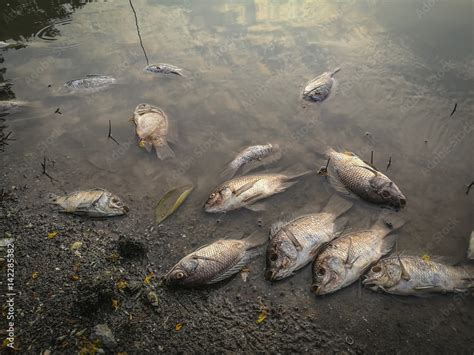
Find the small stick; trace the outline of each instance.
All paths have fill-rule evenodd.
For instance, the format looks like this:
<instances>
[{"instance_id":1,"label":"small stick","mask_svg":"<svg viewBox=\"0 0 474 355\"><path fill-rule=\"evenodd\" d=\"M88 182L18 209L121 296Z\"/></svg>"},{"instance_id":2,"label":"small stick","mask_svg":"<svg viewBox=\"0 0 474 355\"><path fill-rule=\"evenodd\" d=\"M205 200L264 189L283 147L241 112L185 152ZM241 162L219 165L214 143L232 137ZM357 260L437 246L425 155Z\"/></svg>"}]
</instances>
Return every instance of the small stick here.
<instances>
[{"instance_id":1,"label":"small stick","mask_svg":"<svg viewBox=\"0 0 474 355\"><path fill-rule=\"evenodd\" d=\"M329 156L327 163L325 167L326 171L327 171L329 163L330 163L331 158Z\"/></svg>"},{"instance_id":2,"label":"small stick","mask_svg":"<svg viewBox=\"0 0 474 355\"><path fill-rule=\"evenodd\" d=\"M330 163L331 158L329 157L328 159L325 167L321 167L317 173L319 175L327 175L329 163Z\"/></svg>"},{"instance_id":3,"label":"small stick","mask_svg":"<svg viewBox=\"0 0 474 355\"><path fill-rule=\"evenodd\" d=\"M111 131L111 120L109 120L109 127L108 138L113 140L117 145L120 145L120 143L112 136Z\"/></svg>"},{"instance_id":4,"label":"small stick","mask_svg":"<svg viewBox=\"0 0 474 355\"><path fill-rule=\"evenodd\" d=\"M468 185L467 185L465 193L467 194L465 195L468 195L472 186L474 185L474 181L473 181Z\"/></svg>"},{"instance_id":5,"label":"small stick","mask_svg":"<svg viewBox=\"0 0 474 355\"><path fill-rule=\"evenodd\" d=\"M452 117L456 111L457 107L457 102L456 102L452 111L450 115L450 117Z\"/></svg>"},{"instance_id":6,"label":"small stick","mask_svg":"<svg viewBox=\"0 0 474 355\"><path fill-rule=\"evenodd\" d=\"M371 151L371 159L370 164L373 165L373 157L374 153L375 152Z\"/></svg>"},{"instance_id":7,"label":"small stick","mask_svg":"<svg viewBox=\"0 0 474 355\"><path fill-rule=\"evenodd\" d=\"M62 115L61 111L60 113L60 108L58 107L54 113L56 113Z\"/></svg>"},{"instance_id":8,"label":"small stick","mask_svg":"<svg viewBox=\"0 0 474 355\"><path fill-rule=\"evenodd\" d=\"M388 162L388 164L386 168L386 171L388 171L388 170L391 165L391 157L390 155Z\"/></svg>"},{"instance_id":9,"label":"small stick","mask_svg":"<svg viewBox=\"0 0 474 355\"><path fill-rule=\"evenodd\" d=\"M53 185L54 181L58 181L55 179L50 175L46 172L46 156L44 156L43 164L42 162L41 165L43 169L42 174L48 177Z\"/></svg>"}]
</instances>

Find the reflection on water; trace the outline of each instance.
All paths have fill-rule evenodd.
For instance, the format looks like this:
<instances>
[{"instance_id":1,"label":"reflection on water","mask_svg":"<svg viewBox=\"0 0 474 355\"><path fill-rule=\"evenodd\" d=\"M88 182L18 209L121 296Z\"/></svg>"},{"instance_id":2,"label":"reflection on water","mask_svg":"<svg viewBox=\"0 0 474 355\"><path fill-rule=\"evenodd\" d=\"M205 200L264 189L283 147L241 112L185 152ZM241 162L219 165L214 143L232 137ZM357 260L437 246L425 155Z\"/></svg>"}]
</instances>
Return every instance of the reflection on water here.
<instances>
[{"instance_id":1,"label":"reflection on water","mask_svg":"<svg viewBox=\"0 0 474 355\"><path fill-rule=\"evenodd\" d=\"M26 42L26 48L2 52L7 70L5 75L19 99L30 101L31 108L8 117L8 123L17 138L2 155L3 164L16 164L18 174L35 174L33 166L43 154L56 160L54 176L60 183L42 188L61 190L102 186L136 202L135 209L147 220L157 198L171 186L192 183L197 188L175 218L184 225L193 219L215 224L215 217L204 214L201 209L205 197L219 182L219 173L236 152L248 144L278 143L283 149L282 168L298 162L315 170L325 163L321 154L327 146L355 151L368 161L373 151L375 165L382 171L391 159L389 174L408 198L407 208L402 212L408 221L398 247L418 253L441 253L463 258L472 225L472 195L463 194L465 185L472 180L472 158L473 61L471 24L472 2L460 1L451 7L438 2L427 11L421 2L404 2L395 7L384 1L351 1L347 2L294 0L282 1L175 1L135 0L128 2L92 2L83 7L81 0L60 4L44 1L35 2L40 12L10 1L13 12L1 4L2 17L0 40ZM128 119L141 101L162 107L179 130L179 140L174 148L177 159L161 162L138 146L133 126ZM331 187L313 176L285 193L272 198L272 208L264 214L265 223L270 223L280 217L280 212L296 214L300 211L318 210L332 193ZM309 78L340 66L336 96L320 106L300 101L301 87ZM65 96L58 93L64 82L88 74L104 74L117 78L118 84L98 94ZM186 78L154 75L143 71L144 59L148 63L166 62L184 68L190 75ZM256 215L246 211L240 211L226 217L223 229L238 230L254 226ZM367 221L379 212L361 204L352 217ZM452 220L456 221L447 238L431 238ZM109 140L107 134L109 120L120 146ZM451 120L449 115L456 101L459 107ZM53 114L58 106L63 114ZM443 41L438 41L441 27Z\"/></svg>"}]
</instances>

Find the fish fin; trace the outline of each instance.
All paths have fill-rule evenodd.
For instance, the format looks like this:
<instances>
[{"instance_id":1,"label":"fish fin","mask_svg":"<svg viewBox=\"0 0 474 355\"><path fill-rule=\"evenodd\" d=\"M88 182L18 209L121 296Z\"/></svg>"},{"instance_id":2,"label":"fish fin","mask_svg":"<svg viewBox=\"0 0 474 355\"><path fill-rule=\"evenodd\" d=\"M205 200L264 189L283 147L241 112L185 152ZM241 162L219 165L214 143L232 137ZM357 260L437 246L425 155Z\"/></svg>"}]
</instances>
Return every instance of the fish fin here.
<instances>
[{"instance_id":1,"label":"fish fin","mask_svg":"<svg viewBox=\"0 0 474 355\"><path fill-rule=\"evenodd\" d=\"M327 179L332 188L338 192L344 195L345 197L356 198L356 196L343 185L343 184L334 174L328 173L326 176Z\"/></svg>"},{"instance_id":2,"label":"fish fin","mask_svg":"<svg viewBox=\"0 0 474 355\"><path fill-rule=\"evenodd\" d=\"M284 192L285 191L289 188L297 183L297 181L294 181L290 182L285 182L281 183L279 187L277 188L276 189L276 193Z\"/></svg>"},{"instance_id":3,"label":"fish fin","mask_svg":"<svg viewBox=\"0 0 474 355\"><path fill-rule=\"evenodd\" d=\"M310 170L306 170L306 171L299 173L286 176L285 181L295 180L299 178L315 172L316 171Z\"/></svg>"},{"instance_id":4,"label":"fish fin","mask_svg":"<svg viewBox=\"0 0 474 355\"><path fill-rule=\"evenodd\" d=\"M333 194L326 205L322 212L328 213L332 213L334 216L336 218L341 215L347 211L352 207L353 203L341 197L336 194Z\"/></svg>"},{"instance_id":5,"label":"fish fin","mask_svg":"<svg viewBox=\"0 0 474 355\"><path fill-rule=\"evenodd\" d=\"M234 196L236 197L240 195L251 188L252 188L256 181L252 181L245 184L239 188L234 191Z\"/></svg>"},{"instance_id":6,"label":"fish fin","mask_svg":"<svg viewBox=\"0 0 474 355\"><path fill-rule=\"evenodd\" d=\"M229 163L227 166L220 174L221 177L226 180L230 179L235 176L235 175L239 169L239 167L234 167Z\"/></svg>"},{"instance_id":7,"label":"fish fin","mask_svg":"<svg viewBox=\"0 0 474 355\"><path fill-rule=\"evenodd\" d=\"M360 165L355 165L355 166L366 169L373 173L373 174L377 176L377 175L381 175L379 174L381 173L374 169L376 168ZM369 163L368 165L370 165Z\"/></svg>"},{"instance_id":8,"label":"fish fin","mask_svg":"<svg viewBox=\"0 0 474 355\"><path fill-rule=\"evenodd\" d=\"M278 148L275 152L266 157L262 158L261 160L257 160L250 162L246 164L242 167L242 175L244 175L260 167L264 167L272 164L280 160L282 156L281 152Z\"/></svg>"},{"instance_id":9,"label":"fish fin","mask_svg":"<svg viewBox=\"0 0 474 355\"><path fill-rule=\"evenodd\" d=\"M267 205L263 203L255 203L250 205L244 206L245 208L254 212L259 212L264 211L267 209Z\"/></svg>"},{"instance_id":10,"label":"fish fin","mask_svg":"<svg viewBox=\"0 0 474 355\"><path fill-rule=\"evenodd\" d=\"M288 229L283 227L282 230L290 240L298 251L301 251L303 248L299 241L298 240L292 232Z\"/></svg>"},{"instance_id":11,"label":"fish fin","mask_svg":"<svg viewBox=\"0 0 474 355\"><path fill-rule=\"evenodd\" d=\"M259 200L262 195L262 193L258 193L258 194L251 196L243 200L242 202L250 205L251 204Z\"/></svg>"},{"instance_id":12,"label":"fish fin","mask_svg":"<svg viewBox=\"0 0 474 355\"><path fill-rule=\"evenodd\" d=\"M202 256L197 255L193 255L192 257L193 259L202 260L212 261L218 263L223 264L223 262L219 260L213 258ZM202 246L200 249L203 248Z\"/></svg>"},{"instance_id":13,"label":"fish fin","mask_svg":"<svg viewBox=\"0 0 474 355\"><path fill-rule=\"evenodd\" d=\"M354 251L352 245L352 238L349 238L349 245L347 250L347 254L345 264L346 268L352 268L353 264L356 262L359 257L354 255Z\"/></svg>"},{"instance_id":14,"label":"fish fin","mask_svg":"<svg viewBox=\"0 0 474 355\"><path fill-rule=\"evenodd\" d=\"M338 237L343 234L346 228L349 218L347 217L343 217L336 219L333 230L336 237Z\"/></svg>"},{"instance_id":15,"label":"fish fin","mask_svg":"<svg viewBox=\"0 0 474 355\"><path fill-rule=\"evenodd\" d=\"M381 247L381 251L382 255L385 255L389 253L393 248L394 247L397 240L397 235L393 234L389 234L385 236L384 236Z\"/></svg>"},{"instance_id":16,"label":"fish fin","mask_svg":"<svg viewBox=\"0 0 474 355\"><path fill-rule=\"evenodd\" d=\"M439 289L439 286L431 285L420 285L418 286L414 286L413 289L416 290L423 291L430 290L435 291L433 290Z\"/></svg>"},{"instance_id":17,"label":"fish fin","mask_svg":"<svg viewBox=\"0 0 474 355\"><path fill-rule=\"evenodd\" d=\"M173 123L176 121L172 121L168 126L168 131L166 135L166 140L171 143L173 144L177 144L178 143L178 139L179 133L178 128L176 123Z\"/></svg>"},{"instance_id":18,"label":"fish fin","mask_svg":"<svg viewBox=\"0 0 474 355\"><path fill-rule=\"evenodd\" d=\"M407 271L400 257L400 255L397 256L400 267L402 272L401 274L401 278L406 281L409 281L411 278L410 274Z\"/></svg>"},{"instance_id":19,"label":"fish fin","mask_svg":"<svg viewBox=\"0 0 474 355\"><path fill-rule=\"evenodd\" d=\"M244 255L244 257L235 264L221 274L220 274L208 282L206 283L210 284L219 282L239 272L250 260L250 258L249 258Z\"/></svg>"},{"instance_id":20,"label":"fish fin","mask_svg":"<svg viewBox=\"0 0 474 355\"><path fill-rule=\"evenodd\" d=\"M341 67L338 67L331 72L331 77L335 74L339 72L341 69Z\"/></svg>"},{"instance_id":21,"label":"fish fin","mask_svg":"<svg viewBox=\"0 0 474 355\"><path fill-rule=\"evenodd\" d=\"M392 232L402 227L405 223L404 219L398 215L394 212L382 212L379 218L375 224L374 224L373 228L384 230L388 233Z\"/></svg>"},{"instance_id":22,"label":"fish fin","mask_svg":"<svg viewBox=\"0 0 474 355\"><path fill-rule=\"evenodd\" d=\"M281 229L289 223L291 222L287 221L284 221L280 220L282 221L278 221L272 224L270 230L270 239L274 237Z\"/></svg>"},{"instance_id":23,"label":"fish fin","mask_svg":"<svg viewBox=\"0 0 474 355\"><path fill-rule=\"evenodd\" d=\"M175 157L175 154L166 141L164 144L157 146L159 145L154 145L157 157L161 160L163 160L170 159Z\"/></svg>"},{"instance_id":24,"label":"fish fin","mask_svg":"<svg viewBox=\"0 0 474 355\"><path fill-rule=\"evenodd\" d=\"M267 240L267 236L263 233L260 231L256 231L252 233L247 237L243 239L242 240L246 242L247 246L246 250L257 248L266 244Z\"/></svg>"}]
</instances>

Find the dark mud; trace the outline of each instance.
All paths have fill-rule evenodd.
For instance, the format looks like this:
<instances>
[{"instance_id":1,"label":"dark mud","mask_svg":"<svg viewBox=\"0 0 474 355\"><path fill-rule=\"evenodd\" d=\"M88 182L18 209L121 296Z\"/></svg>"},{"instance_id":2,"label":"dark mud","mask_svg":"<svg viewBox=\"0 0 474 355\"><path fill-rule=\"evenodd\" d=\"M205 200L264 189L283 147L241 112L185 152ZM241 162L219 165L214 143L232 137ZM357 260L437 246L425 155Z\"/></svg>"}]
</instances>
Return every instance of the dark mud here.
<instances>
[{"instance_id":1,"label":"dark mud","mask_svg":"<svg viewBox=\"0 0 474 355\"><path fill-rule=\"evenodd\" d=\"M246 283L239 275L215 286L191 290L183 289L168 289L160 284L160 276L186 252L181 246L185 230L193 236L191 247L197 247L215 231L216 223L200 224L193 220L185 227L177 224L173 216L161 228L144 223L139 214L105 220L91 220L52 212L26 184L29 179L25 179L25 186L13 186L3 179L0 225L2 236L15 238L15 284L16 346L20 353L39 353L49 350L53 353L92 353L104 351L108 353L204 352L341 353L366 353L383 352L396 353L445 352L472 353L473 303L471 296L440 296L424 299L403 298L374 294L355 285L332 296L317 299L309 293L310 270L305 269L282 288L280 284L271 285L263 279L264 261L259 259L249 265L250 273ZM106 324L112 333L112 339L95 335L94 326ZM33 184L50 184L46 177L35 177ZM302 277L307 279L307 287L302 287ZM138 200L132 208L140 209Z\"/></svg>"}]
</instances>

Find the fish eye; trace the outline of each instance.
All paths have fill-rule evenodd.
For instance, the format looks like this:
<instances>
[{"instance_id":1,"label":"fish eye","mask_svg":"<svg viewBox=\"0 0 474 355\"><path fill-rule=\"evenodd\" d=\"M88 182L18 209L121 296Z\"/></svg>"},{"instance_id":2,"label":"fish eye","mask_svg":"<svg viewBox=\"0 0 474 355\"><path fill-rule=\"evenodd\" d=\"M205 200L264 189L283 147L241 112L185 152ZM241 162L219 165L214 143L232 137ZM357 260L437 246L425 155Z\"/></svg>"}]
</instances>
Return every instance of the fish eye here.
<instances>
[{"instance_id":1,"label":"fish eye","mask_svg":"<svg viewBox=\"0 0 474 355\"><path fill-rule=\"evenodd\" d=\"M320 268L317 270L317 274L320 276L324 276L326 272L324 268Z\"/></svg>"},{"instance_id":2,"label":"fish eye","mask_svg":"<svg viewBox=\"0 0 474 355\"><path fill-rule=\"evenodd\" d=\"M383 269L379 266L375 266L373 267L372 267L371 271L375 273L378 273Z\"/></svg>"},{"instance_id":3,"label":"fish eye","mask_svg":"<svg viewBox=\"0 0 474 355\"><path fill-rule=\"evenodd\" d=\"M212 199L217 195L215 193L211 193L209 197L211 199Z\"/></svg>"},{"instance_id":4,"label":"fish eye","mask_svg":"<svg viewBox=\"0 0 474 355\"><path fill-rule=\"evenodd\" d=\"M387 191L385 189L382 193L382 196L385 197L389 197L390 195L391 194Z\"/></svg>"},{"instance_id":5,"label":"fish eye","mask_svg":"<svg viewBox=\"0 0 474 355\"><path fill-rule=\"evenodd\" d=\"M272 253L270 256L270 260L272 261L276 261L278 259L278 255L276 253Z\"/></svg>"},{"instance_id":6,"label":"fish eye","mask_svg":"<svg viewBox=\"0 0 474 355\"><path fill-rule=\"evenodd\" d=\"M184 277L184 273L183 272L179 272L175 274L176 279L182 279Z\"/></svg>"}]
</instances>

